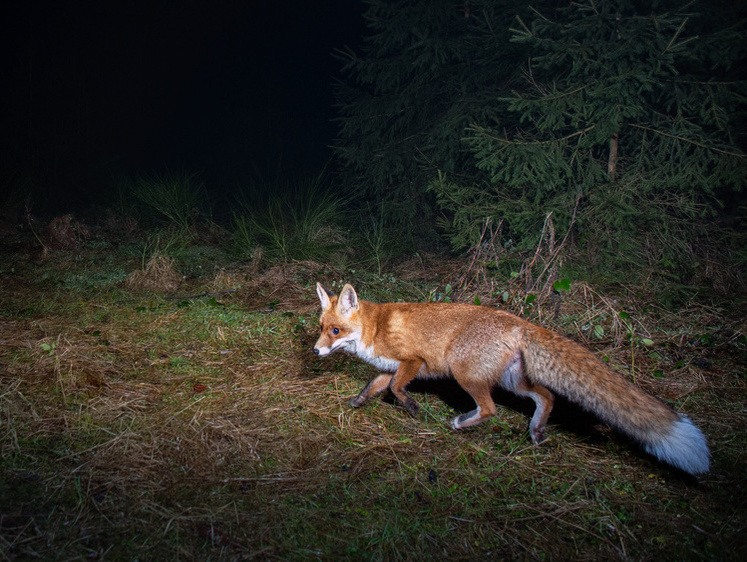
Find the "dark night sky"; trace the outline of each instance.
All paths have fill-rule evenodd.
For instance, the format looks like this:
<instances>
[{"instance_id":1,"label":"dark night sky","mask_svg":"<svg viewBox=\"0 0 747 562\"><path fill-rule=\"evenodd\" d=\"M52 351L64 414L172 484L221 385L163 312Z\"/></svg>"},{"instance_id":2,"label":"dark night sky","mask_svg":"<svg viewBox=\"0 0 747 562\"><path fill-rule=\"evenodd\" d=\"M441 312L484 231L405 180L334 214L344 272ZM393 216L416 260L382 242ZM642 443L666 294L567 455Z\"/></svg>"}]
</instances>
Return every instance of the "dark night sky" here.
<instances>
[{"instance_id":1,"label":"dark night sky","mask_svg":"<svg viewBox=\"0 0 747 562\"><path fill-rule=\"evenodd\" d=\"M262 169L282 161L283 168L303 172L317 172L331 152L327 148L335 134L332 85L341 64L331 56L334 49L358 44L363 28L360 2L352 0L296 1L85 1L73 2L21 2L2 18L2 116L2 164L7 173L32 168L49 171L53 182L78 181L83 171L91 177L113 170L132 173L182 169L201 171L212 183L239 182L255 164Z\"/></svg>"}]
</instances>

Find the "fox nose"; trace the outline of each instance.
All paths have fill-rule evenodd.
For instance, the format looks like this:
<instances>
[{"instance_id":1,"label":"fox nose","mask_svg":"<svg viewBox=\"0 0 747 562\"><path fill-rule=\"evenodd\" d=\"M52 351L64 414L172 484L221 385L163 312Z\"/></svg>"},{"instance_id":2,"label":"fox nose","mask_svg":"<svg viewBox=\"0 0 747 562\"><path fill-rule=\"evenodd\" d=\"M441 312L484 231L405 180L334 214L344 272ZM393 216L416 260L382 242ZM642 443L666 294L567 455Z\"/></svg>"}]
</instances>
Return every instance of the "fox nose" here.
<instances>
[{"instance_id":1,"label":"fox nose","mask_svg":"<svg viewBox=\"0 0 747 562\"><path fill-rule=\"evenodd\" d=\"M320 352L318 348L314 347L316 348L313 348L313 352L317 355L319 355Z\"/></svg>"}]
</instances>

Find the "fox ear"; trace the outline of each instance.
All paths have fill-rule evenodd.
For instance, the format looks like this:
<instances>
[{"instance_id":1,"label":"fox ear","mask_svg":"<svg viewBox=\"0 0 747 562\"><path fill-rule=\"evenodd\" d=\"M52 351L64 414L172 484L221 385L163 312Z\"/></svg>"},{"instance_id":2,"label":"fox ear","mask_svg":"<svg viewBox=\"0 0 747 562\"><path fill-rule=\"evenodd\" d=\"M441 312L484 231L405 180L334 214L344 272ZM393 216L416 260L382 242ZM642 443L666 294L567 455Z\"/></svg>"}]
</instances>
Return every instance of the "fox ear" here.
<instances>
[{"instance_id":1,"label":"fox ear","mask_svg":"<svg viewBox=\"0 0 747 562\"><path fill-rule=\"evenodd\" d=\"M358 298L356 292L350 284L346 284L343 288L337 301L338 312L344 317L348 317L359 308Z\"/></svg>"},{"instance_id":2,"label":"fox ear","mask_svg":"<svg viewBox=\"0 0 747 562\"><path fill-rule=\"evenodd\" d=\"M322 283L317 283L316 288L318 296L320 300L321 308L326 311L330 306L330 300L329 295L326 290L321 284Z\"/></svg>"}]
</instances>

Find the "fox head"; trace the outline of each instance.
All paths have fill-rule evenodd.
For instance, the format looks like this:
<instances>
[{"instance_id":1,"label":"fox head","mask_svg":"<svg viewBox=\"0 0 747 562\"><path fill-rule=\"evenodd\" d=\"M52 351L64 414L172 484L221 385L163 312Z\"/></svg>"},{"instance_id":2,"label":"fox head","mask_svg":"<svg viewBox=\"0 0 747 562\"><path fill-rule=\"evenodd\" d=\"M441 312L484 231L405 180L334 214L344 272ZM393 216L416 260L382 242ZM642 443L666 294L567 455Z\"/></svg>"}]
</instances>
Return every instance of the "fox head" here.
<instances>
[{"instance_id":1,"label":"fox head","mask_svg":"<svg viewBox=\"0 0 747 562\"><path fill-rule=\"evenodd\" d=\"M321 284L317 282L317 293L319 297L322 310L320 321L321 334L314 347L314 353L320 356L326 356L339 348L350 352L355 353L361 338L362 329L359 316L359 303L358 298L352 286L348 284L344 286L339 297L327 292Z\"/></svg>"}]
</instances>

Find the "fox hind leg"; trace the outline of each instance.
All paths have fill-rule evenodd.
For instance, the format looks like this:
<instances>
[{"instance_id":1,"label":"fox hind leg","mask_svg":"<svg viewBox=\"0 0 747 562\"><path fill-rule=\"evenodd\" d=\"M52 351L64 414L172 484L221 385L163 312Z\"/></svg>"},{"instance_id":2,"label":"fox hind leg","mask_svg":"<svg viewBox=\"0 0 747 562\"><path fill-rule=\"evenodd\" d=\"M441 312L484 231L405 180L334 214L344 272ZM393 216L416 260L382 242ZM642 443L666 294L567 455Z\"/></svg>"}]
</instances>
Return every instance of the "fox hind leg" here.
<instances>
[{"instance_id":1,"label":"fox hind leg","mask_svg":"<svg viewBox=\"0 0 747 562\"><path fill-rule=\"evenodd\" d=\"M532 384L527 381L525 388L514 390L517 394L530 397L537 405L529 426L531 438L534 444L539 444L546 439L545 431L546 424L554 403L554 396L552 392L545 387L540 385Z\"/></svg>"},{"instance_id":2,"label":"fox hind leg","mask_svg":"<svg viewBox=\"0 0 747 562\"><path fill-rule=\"evenodd\" d=\"M541 385L532 383L523 375L512 379L513 386L507 389L520 396L531 398L535 403L536 407L529 426L530 434L532 441L535 445L540 443L546 439L545 430L546 424L554 404L554 394L547 388Z\"/></svg>"},{"instance_id":3,"label":"fox hind leg","mask_svg":"<svg viewBox=\"0 0 747 562\"><path fill-rule=\"evenodd\" d=\"M470 394L475 401L477 408L469 412L453 418L451 422L451 428L458 430L478 424L495 415L497 411L497 409L491 395L491 389L489 385L465 385L460 385Z\"/></svg>"},{"instance_id":4,"label":"fox hind leg","mask_svg":"<svg viewBox=\"0 0 747 562\"><path fill-rule=\"evenodd\" d=\"M533 383L526 377L523 358L521 352L516 351L502 372L501 384L505 389L523 397L531 398L535 403L536 407L529 426L531 438L534 444L538 444L545 440L545 426L554 404L554 395L549 389L541 385Z\"/></svg>"},{"instance_id":5,"label":"fox hind leg","mask_svg":"<svg viewBox=\"0 0 747 562\"><path fill-rule=\"evenodd\" d=\"M506 363L502 373L501 383L504 388L518 395L531 398L535 403L536 407L530 425L530 435L534 444L538 444L545 440L545 427L554 403L554 394L544 386L532 383L524 373L522 356L520 352L516 352ZM496 414L496 408L491 395L491 385L486 383L466 384L455 377L463 388L470 394L477 404L477 409L456 417L451 421L452 429L460 429L478 424Z\"/></svg>"}]
</instances>

